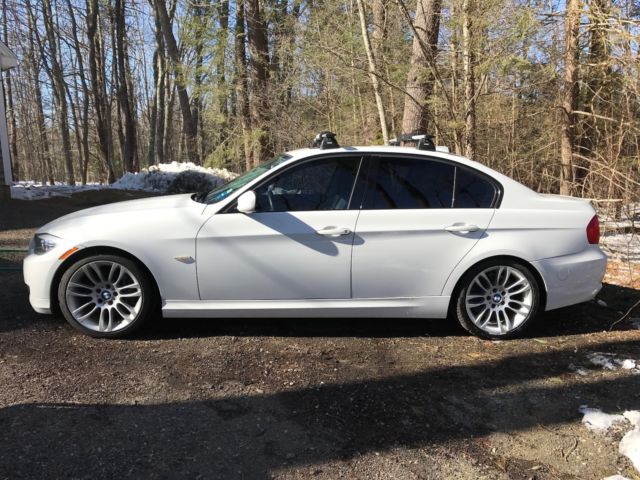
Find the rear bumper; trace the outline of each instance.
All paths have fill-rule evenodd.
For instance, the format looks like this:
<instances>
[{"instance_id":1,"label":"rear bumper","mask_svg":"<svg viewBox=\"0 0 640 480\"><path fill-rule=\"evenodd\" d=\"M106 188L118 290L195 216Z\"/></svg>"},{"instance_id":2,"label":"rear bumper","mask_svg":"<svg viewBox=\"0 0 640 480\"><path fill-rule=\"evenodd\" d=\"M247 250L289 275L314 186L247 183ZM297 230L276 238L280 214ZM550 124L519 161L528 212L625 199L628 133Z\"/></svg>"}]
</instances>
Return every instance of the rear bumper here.
<instances>
[{"instance_id":1,"label":"rear bumper","mask_svg":"<svg viewBox=\"0 0 640 480\"><path fill-rule=\"evenodd\" d=\"M586 249L579 253L540 260L532 262L542 276L545 283L547 294L546 310L551 310L587 301L593 299L601 289L607 263L607 257L597 245L591 245Z\"/></svg>"}]
</instances>

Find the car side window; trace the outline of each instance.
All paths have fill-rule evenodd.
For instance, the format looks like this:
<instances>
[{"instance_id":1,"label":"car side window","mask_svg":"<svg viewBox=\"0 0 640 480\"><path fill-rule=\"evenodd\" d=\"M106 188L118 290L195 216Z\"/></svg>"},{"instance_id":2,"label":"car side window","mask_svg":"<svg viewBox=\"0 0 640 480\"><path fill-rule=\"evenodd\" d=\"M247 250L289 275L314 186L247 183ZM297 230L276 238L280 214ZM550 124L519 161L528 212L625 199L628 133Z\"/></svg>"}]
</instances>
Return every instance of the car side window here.
<instances>
[{"instance_id":1,"label":"car side window","mask_svg":"<svg viewBox=\"0 0 640 480\"><path fill-rule=\"evenodd\" d=\"M455 166L448 163L419 158L407 158L381 157L376 162L366 180L366 193L363 205L363 209L412 209L451 208L453 200L453 190Z\"/></svg>"},{"instance_id":2,"label":"car side window","mask_svg":"<svg viewBox=\"0 0 640 480\"><path fill-rule=\"evenodd\" d=\"M479 175L469 170L457 166L456 171L454 204L454 208L491 208L496 194L496 189L493 184Z\"/></svg>"},{"instance_id":3,"label":"car side window","mask_svg":"<svg viewBox=\"0 0 640 480\"><path fill-rule=\"evenodd\" d=\"M348 208L350 199L360 163L360 157L349 156L347 157L334 157L310 161L291 168L269 180L255 190L257 211L265 212L311 211L324 210L343 210Z\"/></svg>"}]
</instances>

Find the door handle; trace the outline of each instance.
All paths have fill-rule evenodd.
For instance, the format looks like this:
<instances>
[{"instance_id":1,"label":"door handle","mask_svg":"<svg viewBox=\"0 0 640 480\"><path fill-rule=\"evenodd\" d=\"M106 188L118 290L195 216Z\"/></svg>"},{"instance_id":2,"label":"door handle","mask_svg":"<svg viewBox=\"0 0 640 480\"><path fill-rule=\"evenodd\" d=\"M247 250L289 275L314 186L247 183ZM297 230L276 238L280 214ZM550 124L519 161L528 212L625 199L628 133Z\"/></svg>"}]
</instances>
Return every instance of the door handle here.
<instances>
[{"instance_id":1,"label":"door handle","mask_svg":"<svg viewBox=\"0 0 640 480\"><path fill-rule=\"evenodd\" d=\"M445 230L451 232L456 232L465 233L478 231L479 227L477 225L462 223L464 222L457 222L444 228Z\"/></svg>"},{"instance_id":2,"label":"door handle","mask_svg":"<svg viewBox=\"0 0 640 480\"><path fill-rule=\"evenodd\" d=\"M317 234L327 236L331 236L335 237L345 235L352 233L351 229L344 227L328 226L316 231Z\"/></svg>"}]
</instances>

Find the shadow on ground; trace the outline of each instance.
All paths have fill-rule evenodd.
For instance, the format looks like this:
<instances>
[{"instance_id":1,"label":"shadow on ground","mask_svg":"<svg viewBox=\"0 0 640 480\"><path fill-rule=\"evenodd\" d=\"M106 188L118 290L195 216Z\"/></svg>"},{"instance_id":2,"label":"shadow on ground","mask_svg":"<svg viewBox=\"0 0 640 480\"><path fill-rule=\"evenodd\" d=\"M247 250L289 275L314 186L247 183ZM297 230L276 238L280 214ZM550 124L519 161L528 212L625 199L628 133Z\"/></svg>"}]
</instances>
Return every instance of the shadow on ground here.
<instances>
[{"instance_id":1,"label":"shadow on ground","mask_svg":"<svg viewBox=\"0 0 640 480\"><path fill-rule=\"evenodd\" d=\"M579 405L594 403L605 410L637 409L640 405L638 379L630 376L577 384L541 384L543 380L565 373L568 350L519 355L495 361L478 363L471 366L434 368L419 373L278 392L194 401L141 405L23 404L0 409L0 474L4 477L83 477L91 473L92 478L147 477L230 478L265 478L284 466L307 466L397 447L428 447L464 439L478 438L496 432L515 433L540 426L549 428L579 419ZM633 342L612 342L593 345L600 350L638 348Z\"/></svg>"}]
</instances>

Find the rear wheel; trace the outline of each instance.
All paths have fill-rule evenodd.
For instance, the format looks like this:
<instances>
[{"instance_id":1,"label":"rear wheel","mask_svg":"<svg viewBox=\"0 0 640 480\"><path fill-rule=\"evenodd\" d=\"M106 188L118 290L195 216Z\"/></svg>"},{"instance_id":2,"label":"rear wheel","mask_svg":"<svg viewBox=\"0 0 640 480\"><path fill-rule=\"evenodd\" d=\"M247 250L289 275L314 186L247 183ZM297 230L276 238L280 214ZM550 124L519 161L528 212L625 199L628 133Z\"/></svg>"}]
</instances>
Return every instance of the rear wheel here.
<instances>
[{"instance_id":1,"label":"rear wheel","mask_svg":"<svg viewBox=\"0 0 640 480\"><path fill-rule=\"evenodd\" d=\"M138 329L152 313L156 300L155 288L147 273L139 265L127 258L115 255L96 255L79 260L68 268L62 276L58 289L58 299L61 311L66 319L74 328L93 337L108 338L123 337Z\"/></svg>"},{"instance_id":2,"label":"rear wheel","mask_svg":"<svg viewBox=\"0 0 640 480\"><path fill-rule=\"evenodd\" d=\"M515 337L531 324L538 313L540 301L540 290L537 280L526 266L516 262L504 260L486 262L475 267L464 276L456 300L456 316L461 325L472 334L485 339L502 339Z\"/></svg>"}]
</instances>

